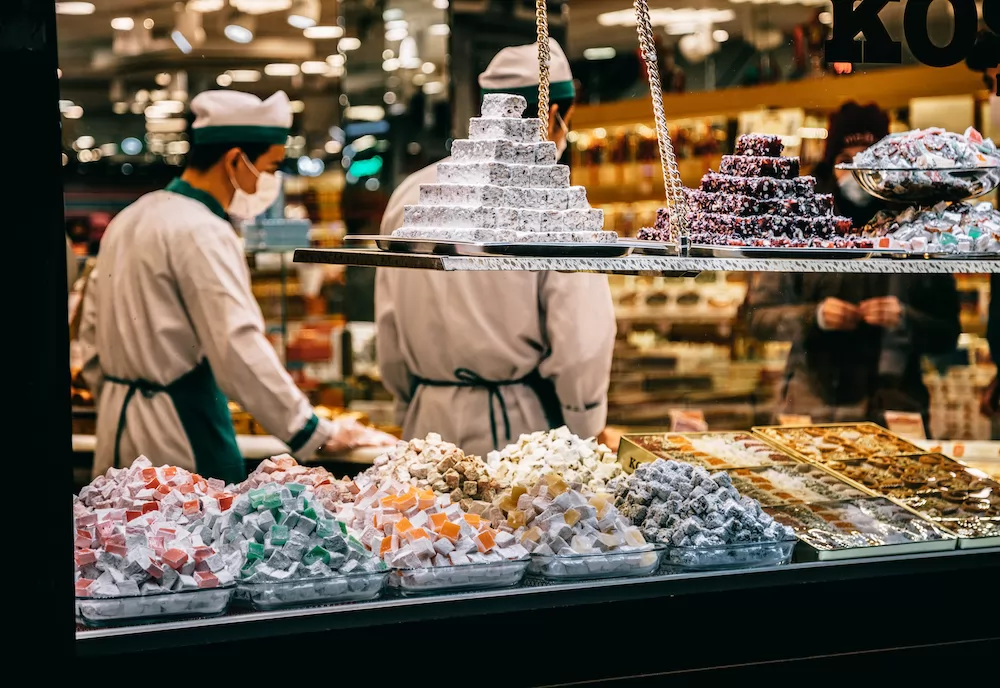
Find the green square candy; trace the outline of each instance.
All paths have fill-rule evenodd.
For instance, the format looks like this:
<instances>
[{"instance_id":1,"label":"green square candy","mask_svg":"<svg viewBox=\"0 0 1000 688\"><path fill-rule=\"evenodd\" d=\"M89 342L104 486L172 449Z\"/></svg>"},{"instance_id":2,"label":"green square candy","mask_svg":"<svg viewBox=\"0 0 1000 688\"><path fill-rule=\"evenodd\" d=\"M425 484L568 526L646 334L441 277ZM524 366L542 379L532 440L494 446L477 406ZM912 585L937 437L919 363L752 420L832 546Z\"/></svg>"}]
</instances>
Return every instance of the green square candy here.
<instances>
[{"instance_id":1,"label":"green square candy","mask_svg":"<svg viewBox=\"0 0 1000 688\"><path fill-rule=\"evenodd\" d=\"M311 507L309 507L304 510L303 515L308 518L316 521L318 517L316 511Z\"/></svg>"},{"instance_id":2,"label":"green square candy","mask_svg":"<svg viewBox=\"0 0 1000 688\"><path fill-rule=\"evenodd\" d=\"M321 561L325 564L329 563L331 557L329 552L317 545L307 552L303 559L305 564L309 565L317 561Z\"/></svg>"},{"instance_id":3,"label":"green square candy","mask_svg":"<svg viewBox=\"0 0 1000 688\"><path fill-rule=\"evenodd\" d=\"M258 563L258 559L248 559L241 569L240 573L241 577L245 578L251 576L254 572Z\"/></svg>"},{"instance_id":4,"label":"green square candy","mask_svg":"<svg viewBox=\"0 0 1000 688\"><path fill-rule=\"evenodd\" d=\"M247 558L249 560L254 559L263 560L264 556L264 545L260 543L252 542L248 543Z\"/></svg>"},{"instance_id":5,"label":"green square candy","mask_svg":"<svg viewBox=\"0 0 1000 688\"><path fill-rule=\"evenodd\" d=\"M256 510L264 501L267 495L263 489L256 489L254 490L250 490L248 494L252 509Z\"/></svg>"},{"instance_id":6,"label":"green square candy","mask_svg":"<svg viewBox=\"0 0 1000 688\"><path fill-rule=\"evenodd\" d=\"M333 534L336 530L335 520L324 518L317 519L316 536L320 538L326 538Z\"/></svg>"},{"instance_id":7,"label":"green square candy","mask_svg":"<svg viewBox=\"0 0 1000 688\"><path fill-rule=\"evenodd\" d=\"M366 551L364 545L355 538L353 536L349 536L348 543L350 548L351 548L358 552L362 552L362 553Z\"/></svg>"},{"instance_id":8,"label":"green square candy","mask_svg":"<svg viewBox=\"0 0 1000 688\"><path fill-rule=\"evenodd\" d=\"M306 490L305 485L297 483L289 483L284 486L291 492L292 496L297 496Z\"/></svg>"},{"instance_id":9,"label":"green square candy","mask_svg":"<svg viewBox=\"0 0 1000 688\"><path fill-rule=\"evenodd\" d=\"M272 492L263 499L262 504L266 509L280 509L283 504L280 495L276 492Z\"/></svg>"},{"instance_id":10,"label":"green square candy","mask_svg":"<svg viewBox=\"0 0 1000 688\"><path fill-rule=\"evenodd\" d=\"M288 540L290 534L290 530L287 526L277 525L272 525L270 529L270 538L272 546L280 546L285 544Z\"/></svg>"},{"instance_id":11,"label":"green square candy","mask_svg":"<svg viewBox=\"0 0 1000 688\"><path fill-rule=\"evenodd\" d=\"M340 521L336 521L336 522L340 529L342 535L347 536L348 534L348 530L345 522Z\"/></svg>"}]
</instances>

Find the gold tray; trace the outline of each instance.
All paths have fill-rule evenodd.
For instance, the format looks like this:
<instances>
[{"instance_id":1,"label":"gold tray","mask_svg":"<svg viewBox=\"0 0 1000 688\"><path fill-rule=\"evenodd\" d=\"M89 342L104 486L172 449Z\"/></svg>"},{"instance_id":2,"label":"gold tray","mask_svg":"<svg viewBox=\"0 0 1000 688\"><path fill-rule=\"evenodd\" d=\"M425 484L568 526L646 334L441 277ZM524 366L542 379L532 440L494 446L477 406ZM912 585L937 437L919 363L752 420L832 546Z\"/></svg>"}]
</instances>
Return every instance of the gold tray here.
<instances>
[{"instance_id":1,"label":"gold tray","mask_svg":"<svg viewBox=\"0 0 1000 688\"><path fill-rule=\"evenodd\" d=\"M847 459L866 459L881 456L906 455L927 453L919 447L874 422L866 422L852 423L836 423L780 426L756 426L751 429L751 433L779 447L785 452L807 462L819 465L824 463L814 457L804 454L778 438L768 435L769 431L816 429L828 428L855 429L863 427L874 428L878 430L878 434L890 436L894 441L907 447L907 451L894 454L877 453L870 456L853 456L843 457Z\"/></svg>"},{"instance_id":2,"label":"gold tray","mask_svg":"<svg viewBox=\"0 0 1000 688\"><path fill-rule=\"evenodd\" d=\"M792 454L766 437L761 437L747 431L735 430L731 431L713 431L689 433L672 432L656 433L635 433L623 436L621 442L618 453L619 461L627 474L631 474L640 464L654 461L661 458L665 459L670 458L658 455L638 443L638 438L655 437L665 438L672 437L686 437L693 438L709 436L721 437L741 435L751 439L760 441L772 448L776 453L788 458L788 461L751 465L743 465L725 464L702 466L707 470L713 471L804 462L802 459Z\"/></svg>"}]
</instances>

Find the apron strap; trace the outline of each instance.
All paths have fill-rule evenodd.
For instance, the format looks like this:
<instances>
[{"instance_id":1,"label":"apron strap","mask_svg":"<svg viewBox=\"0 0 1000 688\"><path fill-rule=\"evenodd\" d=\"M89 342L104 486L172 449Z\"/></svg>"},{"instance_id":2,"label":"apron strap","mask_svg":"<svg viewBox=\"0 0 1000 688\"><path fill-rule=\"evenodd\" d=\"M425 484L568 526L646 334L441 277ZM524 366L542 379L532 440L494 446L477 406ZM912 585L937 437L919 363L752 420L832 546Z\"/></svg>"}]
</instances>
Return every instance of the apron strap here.
<instances>
[{"instance_id":1,"label":"apron strap","mask_svg":"<svg viewBox=\"0 0 1000 688\"><path fill-rule=\"evenodd\" d=\"M127 422L127 408L137 392L141 392L145 398L151 398L157 394L166 391L166 386L143 379L132 380L106 375L104 380L117 384L127 386L127 391L122 403L116 430L113 465L116 469L120 467L120 445Z\"/></svg>"},{"instance_id":2,"label":"apron strap","mask_svg":"<svg viewBox=\"0 0 1000 688\"><path fill-rule=\"evenodd\" d=\"M543 379L537 369L520 379L503 381L487 380L467 368L457 368L454 373L456 381L438 381L415 377L414 393L419 386L438 387L480 388L487 391L489 400L489 417L494 450L499 450L499 444L495 407L500 407L504 428L504 436L508 444L511 440L511 431L508 411L501 388L518 385L525 385L532 389L538 397L548 422L552 428L562 425L561 419L562 415L552 382ZM551 425L555 420L560 420L555 425Z\"/></svg>"}]
</instances>

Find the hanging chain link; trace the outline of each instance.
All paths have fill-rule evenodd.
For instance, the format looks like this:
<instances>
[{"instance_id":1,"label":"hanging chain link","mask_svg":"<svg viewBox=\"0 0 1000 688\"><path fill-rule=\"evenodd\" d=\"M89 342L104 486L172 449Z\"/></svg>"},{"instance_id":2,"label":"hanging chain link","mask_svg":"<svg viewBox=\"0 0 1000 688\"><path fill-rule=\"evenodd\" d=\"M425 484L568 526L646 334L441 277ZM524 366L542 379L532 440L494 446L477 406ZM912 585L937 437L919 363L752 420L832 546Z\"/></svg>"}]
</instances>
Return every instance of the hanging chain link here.
<instances>
[{"instance_id":1,"label":"hanging chain link","mask_svg":"<svg viewBox=\"0 0 1000 688\"><path fill-rule=\"evenodd\" d=\"M653 106L666 197L670 213L671 233L684 250L688 242L687 221L687 198L681 181L676 158L669 132L666 119L657 53L647 0L634 0L637 22L637 30L642 56L647 70Z\"/></svg>"},{"instance_id":2,"label":"hanging chain link","mask_svg":"<svg viewBox=\"0 0 1000 688\"><path fill-rule=\"evenodd\" d=\"M551 55L550 50L549 31L547 13L547 0L536 0L536 15L538 50L539 66L539 88L538 117L540 121L540 127L541 137L543 141L548 139L549 131L549 101L550 79L549 68Z\"/></svg>"}]
</instances>

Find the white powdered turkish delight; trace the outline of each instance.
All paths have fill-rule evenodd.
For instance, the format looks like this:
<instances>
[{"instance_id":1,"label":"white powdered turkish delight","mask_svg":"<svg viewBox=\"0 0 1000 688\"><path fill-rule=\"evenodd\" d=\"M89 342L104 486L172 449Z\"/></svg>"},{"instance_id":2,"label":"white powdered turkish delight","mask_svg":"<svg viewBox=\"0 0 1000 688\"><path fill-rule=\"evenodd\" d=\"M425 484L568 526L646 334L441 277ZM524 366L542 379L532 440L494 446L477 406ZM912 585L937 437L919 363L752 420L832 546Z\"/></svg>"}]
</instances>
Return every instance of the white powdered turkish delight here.
<instances>
[{"instance_id":1,"label":"white powdered turkish delight","mask_svg":"<svg viewBox=\"0 0 1000 688\"><path fill-rule=\"evenodd\" d=\"M575 209L573 210L543 211L541 215L541 232L587 231L599 231L603 228L604 216L602 209Z\"/></svg>"},{"instance_id":2,"label":"white powdered turkish delight","mask_svg":"<svg viewBox=\"0 0 1000 688\"><path fill-rule=\"evenodd\" d=\"M482 184L504 186L511 186L512 165L494 162L487 162L483 163L441 163L438 167L438 180L445 183L466 184Z\"/></svg>"},{"instance_id":3,"label":"white powdered turkish delight","mask_svg":"<svg viewBox=\"0 0 1000 688\"><path fill-rule=\"evenodd\" d=\"M530 183L528 186L539 188L568 188L570 181L570 171L568 167L563 165L537 166L530 168Z\"/></svg>"},{"instance_id":4,"label":"white powdered turkish delight","mask_svg":"<svg viewBox=\"0 0 1000 688\"><path fill-rule=\"evenodd\" d=\"M521 118L527 106L526 99L522 96L518 95L497 93L498 94L484 94L482 106L482 115L486 118Z\"/></svg>"},{"instance_id":5,"label":"white powdered turkish delight","mask_svg":"<svg viewBox=\"0 0 1000 688\"><path fill-rule=\"evenodd\" d=\"M536 146L541 144L527 144L504 140L456 140L453 144L451 153L454 162L487 162L492 161L516 164L534 164L536 160Z\"/></svg>"},{"instance_id":6,"label":"white powdered turkish delight","mask_svg":"<svg viewBox=\"0 0 1000 688\"><path fill-rule=\"evenodd\" d=\"M494 185L446 184L426 184L420 186L419 204L426 206L476 206L493 207L511 204L505 202L505 195L507 188Z\"/></svg>"},{"instance_id":7,"label":"white powdered turkish delight","mask_svg":"<svg viewBox=\"0 0 1000 688\"><path fill-rule=\"evenodd\" d=\"M558 159L556 145L552 142L547 141L536 144L534 149L535 155L534 163L541 165L552 165L556 164Z\"/></svg>"},{"instance_id":8,"label":"white powdered turkish delight","mask_svg":"<svg viewBox=\"0 0 1000 688\"><path fill-rule=\"evenodd\" d=\"M522 143L534 143L540 141L540 121L534 118L523 119L471 118L470 123L469 139L474 141L479 140L504 140Z\"/></svg>"}]
</instances>

